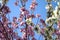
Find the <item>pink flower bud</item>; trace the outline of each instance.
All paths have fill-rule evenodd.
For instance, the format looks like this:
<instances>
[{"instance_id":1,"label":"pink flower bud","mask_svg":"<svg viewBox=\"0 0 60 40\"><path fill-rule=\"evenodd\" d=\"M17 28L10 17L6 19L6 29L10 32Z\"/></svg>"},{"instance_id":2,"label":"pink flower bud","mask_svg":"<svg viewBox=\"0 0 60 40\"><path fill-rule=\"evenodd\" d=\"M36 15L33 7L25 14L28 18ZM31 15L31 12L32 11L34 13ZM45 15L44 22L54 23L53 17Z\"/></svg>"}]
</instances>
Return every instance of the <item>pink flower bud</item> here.
<instances>
[{"instance_id":1,"label":"pink flower bud","mask_svg":"<svg viewBox=\"0 0 60 40\"><path fill-rule=\"evenodd\" d=\"M15 2L16 7L18 4L18 2Z\"/></svg>"},{"instance_id":2,"label":"pink flower bud","mask_svg":"<svg viewBox=\"0 0 60 40\"><path fill-rule=\"evenodd\" d=\"M25 11L25 8L23 6L20 10L21 12Z\"/></svg>"},{"instance_id":3,"label":"pink flower bud","mask_svg":"<svg viewBox=\"0 0 60 40\"><path fill-rule=\"evenodd\" d=\"M16 0L15 5L17 6L19 2L20 1Z\"/></svg>"},{"instance_id":4,"label":"pink flower bud","mask_svg":"<svg viewBox=\"0 0 60 40\"><path fill-rule=\"evenodd\" d=\"M40 14L36 14L37 19L39 16L40 18Z\"/></svg>"},{"instance_id":5,"label":"pink flower bud","mask_svg":"<svg viewBox=\"0 0 60 40\"><path fill-rule=\"evenodd\" d=\"M31 5L30 4L30 9L33 9L34 11L35 7L36 6Z\"/></svg>"},{"instance_id":6,"label":"pink flower bud","mask_svg":"<svg viewBox=\"0 0 60 40\"><path fill-rule=\"evenodd\" d=\"M30 17L35 18L35 15L33 14L30 15L32 16Z\"/></svg>"}]
</instances>

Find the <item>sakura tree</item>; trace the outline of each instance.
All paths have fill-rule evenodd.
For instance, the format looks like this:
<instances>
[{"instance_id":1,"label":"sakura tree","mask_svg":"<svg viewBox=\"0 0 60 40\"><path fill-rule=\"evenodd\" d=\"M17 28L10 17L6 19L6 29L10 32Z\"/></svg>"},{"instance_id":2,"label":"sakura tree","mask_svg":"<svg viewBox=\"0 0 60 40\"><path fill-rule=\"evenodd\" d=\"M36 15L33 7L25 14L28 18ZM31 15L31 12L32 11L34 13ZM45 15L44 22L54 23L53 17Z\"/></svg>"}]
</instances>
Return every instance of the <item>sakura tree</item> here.
<instances>
[{"instance_id":1,"label":"sakura tree","mask_svg":"<svg viewBox=\"0 0 60 40\"><path fill-rule=\"evenodd\" d=\"M12 22L9 19L7 16L11 11L8 6L6 6L7 5L8 0L0 0L0 40L37 40L34 36L35 35L35 32L40 35L40 34L44 36L44 40L60 40L60 19L59 18L60 18L60 0L46 0L47 3L46 9L47 9L47 19L46 20L41 19L41 15L40 14L34 14L35 11L37 6L39 6L38 3L36 2L37 0L32 0L32 2L29 8L29 10L28 9L27 10L25 6L26 6L26 2L28 2L28 0L16 0L15 5L18 6L20 10L19 16L20 15L18 19L17 17L13 17L13 19ZM20 36L18 35L18 32L14 32L15 29L19 29L22 34L22 36ZM57 3L57 6L56 7L53 7L52 2L54 2ZM34 19L36 18L37 21L36 23L32 22L35 21ZM20 3L22 4L20 5ZM30 13L30 11L32 12ZM43 28L41 28L43 26ZM57 27L55 28L55 26ZM20 27L22 27L21 29ZM37 39L40 40L40 39ZM31 10L29 11L29 10Z\"/></svg>"}]
</instances>

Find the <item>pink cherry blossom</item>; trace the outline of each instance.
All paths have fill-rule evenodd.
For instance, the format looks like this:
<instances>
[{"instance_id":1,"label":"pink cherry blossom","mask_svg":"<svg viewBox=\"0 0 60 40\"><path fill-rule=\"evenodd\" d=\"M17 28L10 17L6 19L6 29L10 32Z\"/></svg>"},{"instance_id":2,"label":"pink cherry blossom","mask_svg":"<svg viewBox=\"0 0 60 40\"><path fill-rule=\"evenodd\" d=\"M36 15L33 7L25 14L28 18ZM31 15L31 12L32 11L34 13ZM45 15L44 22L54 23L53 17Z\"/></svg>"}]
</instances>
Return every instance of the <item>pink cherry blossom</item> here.
<instances>
[{"instance_id":1,"label":"pink cherry blossom","mask_svg":"<svg viewBox=\"0 0 60 40\"><path fill-rule=\"evenodd\" d=\"M33 36L32 40L36 40Z\"/></svg>"},{"instance_id":2,"label":"pink cherry blossom","mask_svg":"<svg viewBox=\"0 0 60 40\"><path fill-rule=\"evenodd\" d=\"M18 22L22 22L23 18L18 18Z\"/></svg>"},{"instance_id":3,"label":"pink cherry blossom","mask_svg":"<svg viewBox=\"0 0 60 40\"><path fill-rule=\"evenodd\" d=\"M19 23L21 24L20 25L22 26L26 23L23 21Z\"/></svg>"},{"instance_id":4,"label":"pink cherry blossom","mask_svg":"<svg viewBox=\"0 0 60 40\"><path fill-rule=\"evenodd\" d=\"M24 32L22 36L22 39L26 39L26 33Z\"/></svg>"},{"instance_id":5,"label":"pink cherry blossom","mask_svg":"<svg viewBox=\"0 0 60 40\"><path fill-rule=\"evenodd\" d=\"M16 22L17 20L17 18L15 17L13 17L13 22Z\"/></svg>"},{"instance_id":6,"label":"pink cherry blossom","mask_svg":"<svg viewBox=\"0 0 60 40\"><path fill-rule=\"evenodd\" d=\"M53 25L51 26L51 25L48 25L45 23L45 20L44 20L40 18L41 16L40 14L37 14L35 15L35 12L36 10L35 9L36 9L36 7L38 5L37 2L36 2L37 0L31 0L32 2L31 1L30 10L26 8L26 4L27 4L28 0L16 0L15 5L19 7L20 10L19 11L20 11L19 17L13 17L13 20L12 21L10 21L9 17L7 17L8 13L10 12L10 10L8 6L5 6L8 5L6 4L6 1L8 1L8 0L5 0L3 3L4 3L3 6L0 8L0 40L38 40L35 38L35 32L36 32L36 30L38 31L36 34L38 34L38 32L39 32L39 36L40 34L44 36L44 38L46 38L46 40L51 39L51 38L53 39L52 36L54 36L52 35L53 33L57 35L57 37L56 37L57 39L56 40L60 40L60 20L59 20L59 17L60 15L57 16L57 17L55 17L55 14L58 14L59 13L59 9L60 9L59 7L59 5L57 5L57 9L54 8L52 8L52 6L50 5L51 4L50 2L47 2L48 6L51 6L51 8L49 8L49 11L46 11L49 12L47 16L50 16L50 13L53 13L51 14L52 15L51 17L53 16L53 17L55 17L57 20L56 20L56 24L58 29L54 29L55 22L54 21L55 21L55 19L52 20L53 23ZM22 33L22 36L19 35L19 33ZM57 11L57 13L54 13L55 10ZM35 22L37 20L37 23ZM40 27L43 27L43 28L40 28ZM32 38L30 39L30 37ZM49 0L46 0L49 1ZM59 2L56 2L59 3ZM20 32L17 32L20 31ZM36 18L36 20L35 19ZM36 25L38 25L36 26ZM51 27L53 27L51 28ZM36 28L36 30L35 29ZM16 30L16 29L18 29ZM17 31L17 30L19 30ZM2 0L1 0L2 1ZM53 2L53 1L52 1ZM29 3L30 3L30 2ZM53 10L54 9L54 10ZM38 18L38 19L37 19ZM51 32L52 32L52 33ZM51 34L50 34L51 33ZM51 37L50 36L51 36ZM40 38L40 37L39 38ZM40 39L39 40L40 40Z\"/></svg>"},{"instance_id":7,"label":"pink cherry blossom","mask_svg":"<svg viewBox=\"0 0 60 40\"><path fill-rule=\"evenodd\" d=\"M14 29L18 27L18 24L14 22L12 22L12 26Z\"/></svg>"},{"instance_id":8,"label":"pink cherry blossom","mask_svg":"<svg viewBox=\"0 0 60 40\"><path fill-rule=\"evenodd\" d=\"M33 0L31 6L30 4L30 9L34 10L36 5L37 5L36 1L34 0Z\"/></svg>"},{"instance_id":9,"label":"pink cherry blossom","mask_svg":"<svg viewBox=\"0 0 60 40\"><path fill-rule=\"evenodd\" d=\"M23 7L21 8L20 9L21 12L25 11L25 8Z\"/></svg>"}]
</instances>

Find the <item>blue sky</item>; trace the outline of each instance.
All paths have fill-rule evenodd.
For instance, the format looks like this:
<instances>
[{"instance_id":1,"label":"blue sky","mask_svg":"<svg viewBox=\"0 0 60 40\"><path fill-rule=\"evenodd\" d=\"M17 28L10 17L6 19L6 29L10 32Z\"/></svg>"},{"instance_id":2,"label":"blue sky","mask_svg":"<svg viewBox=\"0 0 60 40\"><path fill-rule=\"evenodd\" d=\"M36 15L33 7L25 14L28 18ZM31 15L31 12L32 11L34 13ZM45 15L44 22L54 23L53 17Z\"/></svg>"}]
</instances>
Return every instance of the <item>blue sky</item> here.
<instances>
[{"instance_id":1,"label":"blue sky","mask_svg":"<svg viewBox=\"0 0 60 40\"><path fill-rule=\"evenodd\" d=\"M46 19L46 9L45 8L46 4L45 0L37 0L38 6L37 6L34 14L39 13L42 17L42 18ZM18 17L19 17L20 12L20 8L19 7L14 5L15 0L9 0L9 2L7 4L9 7L11 11L10 15L9 13L10 17L11 20L12 18L11 17L15 16ZM31 0L27 0L29 1L26 3L26 9L29 9L30 3L31 5Z\"/></svg>"},{"instance_id":2,"label":"blue sky","mask_svg":"<svg viewBox=\"0 0 60 40\"><path fill-rule=\"evenodd\" d=\"M47 3L45 0L37 0L38 6L37 6L35 11L34 14L38 14L37 13L41 15L41 19L42 17L45 21L46 17L46 11L45 7ZM12 17L15 16L15 17L19 17L20 12L20 8L19 7L14 5L15 0L8 0L10 1L6 4L9 6L11 13L9 15L10 19L9 17L10 21L12 21ZM31 3L31 0L28 0L27 4L26 2L26 9L30 10L29 9L29 7ZM38 40L39 37L39 35L37 33L35 36L37 39ZM39 40L43 40L43 36L41 35L40 34L40 39ZM21 34L19 30L18 28L18 32L19 34L17 35L21 35ZM54 5L55 8L56 3L52 4Z\"/></svg>"}]
</instances>

